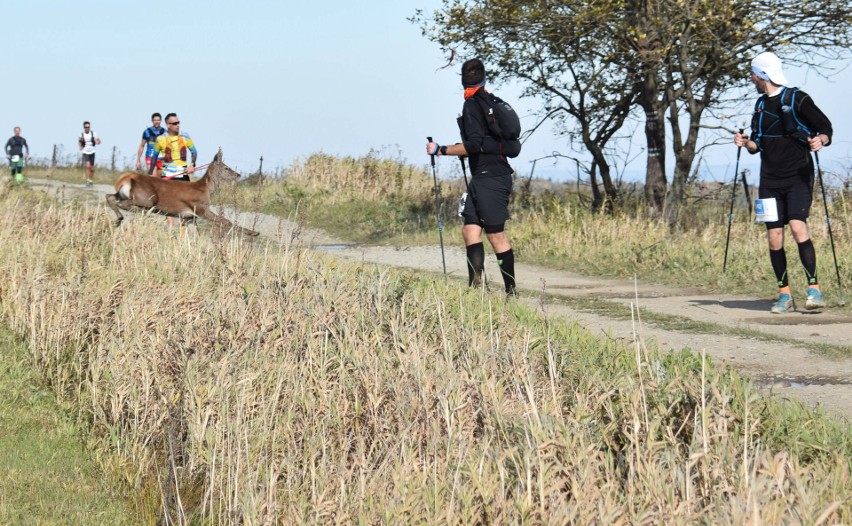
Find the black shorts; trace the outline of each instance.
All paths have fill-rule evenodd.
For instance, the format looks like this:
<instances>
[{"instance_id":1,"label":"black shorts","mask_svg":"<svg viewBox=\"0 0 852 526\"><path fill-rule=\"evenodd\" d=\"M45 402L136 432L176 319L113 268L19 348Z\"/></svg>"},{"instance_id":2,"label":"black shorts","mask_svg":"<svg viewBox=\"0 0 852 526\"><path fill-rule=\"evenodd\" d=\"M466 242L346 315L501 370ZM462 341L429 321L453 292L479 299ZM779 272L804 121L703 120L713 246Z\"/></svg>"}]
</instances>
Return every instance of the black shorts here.
<instances>
[{"instance_id":1,"label":"black shorts","mask_svg":"<svg viewBox=\"0 0 852 526\"><path fill-rule=\"evenodd\" d=\"M487 233L495 233L503 231L503 225L509 217L508 205L513 183L511 173L503 176L477 177L472 178L468 186L468 196L462 214L465 225L478 225L484 227Z\"/></svg>"},{"instance_id":2,"label":"black shorts","mask_svg":"<svg viewBox=\"0 0 852 526\"><path fill-rule=\"evenodd\" d=\"M778 212L778 221L765 223L767 229L783 228L791 220L807 221L813 198L813 185L800 178L789 186L781 188L759 188L759 199L775 198Z\"/></svg>"},{"instance_id":3,"label":"black shorts","mask_svg":"<svg viewBox=\"0 0 852 526\"><path fill-rule=\"evenodd\" d=\"M95 164L95 153L91 153L93 154L82 154L83 164L85 165L90 162L93 167Z\"/></svg>"}]
</instances>

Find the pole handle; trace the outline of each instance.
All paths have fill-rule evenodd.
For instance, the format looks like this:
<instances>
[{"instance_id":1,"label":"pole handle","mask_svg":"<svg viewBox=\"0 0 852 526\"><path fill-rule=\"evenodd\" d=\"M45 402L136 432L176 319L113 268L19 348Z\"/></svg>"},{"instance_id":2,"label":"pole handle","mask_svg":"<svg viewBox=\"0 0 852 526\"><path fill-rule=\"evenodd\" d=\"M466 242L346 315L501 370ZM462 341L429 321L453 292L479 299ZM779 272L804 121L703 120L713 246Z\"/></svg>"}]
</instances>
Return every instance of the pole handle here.
<instances>
[{"instance_id":1,"label":"pole handle","mask_svg":"<svg viewBox=\"0 0 852 526\"><path fill-rule=\"evenodd\" d=\"M740 145L737 150L737 162L739 161L742 147ZM744 128L739 128L739 134L743 134L744 130ZM736 178L737 174L735 172L735 183L733 184L736 184Z\"/></svg>"}]
</instances>

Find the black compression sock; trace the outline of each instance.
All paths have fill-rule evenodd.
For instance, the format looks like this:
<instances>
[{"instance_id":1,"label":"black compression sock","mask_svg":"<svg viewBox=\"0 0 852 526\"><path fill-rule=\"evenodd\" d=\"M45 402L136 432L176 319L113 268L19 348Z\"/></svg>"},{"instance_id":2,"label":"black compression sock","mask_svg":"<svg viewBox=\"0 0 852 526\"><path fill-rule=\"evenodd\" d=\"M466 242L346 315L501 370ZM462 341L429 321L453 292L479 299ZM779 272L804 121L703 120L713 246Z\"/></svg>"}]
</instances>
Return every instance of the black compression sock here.
<instances>
[{"instance_id":1,"label":"black compression sock","mask_svg":"<svg viewBox=\"0 0 852 526\"><path fill-rule=\"evenodd\" d=\"M503 277L506 293L514 293L516 288L513 250L510 248L509 250L499 254L495 254Z\"/></svg>"},{"instance_id":2,"label":"black compression sock","mask_svg":"<svg viewBox=\"0 0 852 526\"><path fill-rule=\"evenodd\" d=\"M780 250L774 250L770 249L770 258L779 288L788 286L787 263L785 249L781 248Z\"/></svg>"},{"instance_id":3,"label":"black compression sock","mask_svg":"<svg viewBox=\"0 0 852 526\"><path fill-rule=\"evenodd\" d=\"M816 258L815 249L811 239L798 244L798 248L801 261L804 267L809 285L817 285L818 283L816 268Z\"/></svg>"},{"instance_id":4,"label":"black compression sock","mask_svg":"<svg viewBox=\"0 0 852 526\"><path fill-rule=\"evenodd\" d=\"M484 267L484 244L481 242L466 246L467 260L467 264L469 276L469 286L478 287L481 285L481 278Z\"/></svg>"}]
</instances>

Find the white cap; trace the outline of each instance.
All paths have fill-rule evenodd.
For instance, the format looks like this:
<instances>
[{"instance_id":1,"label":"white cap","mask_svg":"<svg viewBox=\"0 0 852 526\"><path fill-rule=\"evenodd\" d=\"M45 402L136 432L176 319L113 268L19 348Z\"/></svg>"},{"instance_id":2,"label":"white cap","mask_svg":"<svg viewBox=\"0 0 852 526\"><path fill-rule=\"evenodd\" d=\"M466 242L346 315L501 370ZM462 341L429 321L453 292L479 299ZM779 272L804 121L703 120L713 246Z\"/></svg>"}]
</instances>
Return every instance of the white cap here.
<instances>
[{"instance_id":1,"label":"white cap","mask_svg":"<svg viewBox=\"0 0 852 526\"><path fill-rule=\"evenodd\" d=\"M782 62L773 52L763 52L754 58L751 63L753 72L759 77L764 80L768 80L777 85L782 86L786 85L788 82L782 71Z\"/></svg>"}]
</instances>

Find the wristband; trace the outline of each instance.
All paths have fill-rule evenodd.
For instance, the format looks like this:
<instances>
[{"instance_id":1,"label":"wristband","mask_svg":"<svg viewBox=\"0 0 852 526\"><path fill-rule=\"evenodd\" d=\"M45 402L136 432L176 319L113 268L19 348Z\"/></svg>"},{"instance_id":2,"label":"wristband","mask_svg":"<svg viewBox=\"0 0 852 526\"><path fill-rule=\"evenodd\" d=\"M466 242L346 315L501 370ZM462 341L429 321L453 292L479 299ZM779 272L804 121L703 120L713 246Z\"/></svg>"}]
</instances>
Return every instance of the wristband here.
<instances>
[{"instance_id":1,"label":"wristband","mask_svg":"<svg viewBox=\"0 0 852 526\"><path fill-rule=\"evenodd\" d=\"M441 146L439 149L441 153L441 155L447 155L447 146L445 145L446 146Z\"/></svg>"}]
</instances>

